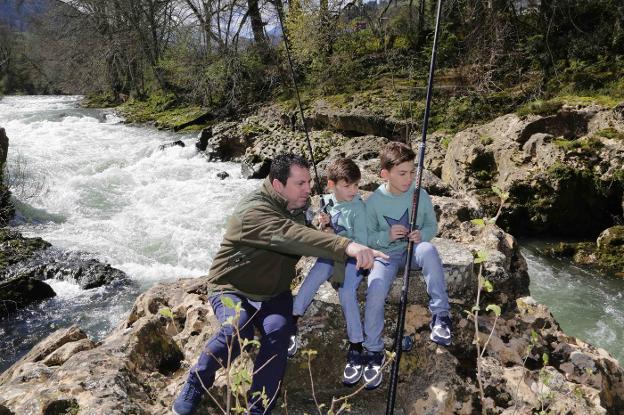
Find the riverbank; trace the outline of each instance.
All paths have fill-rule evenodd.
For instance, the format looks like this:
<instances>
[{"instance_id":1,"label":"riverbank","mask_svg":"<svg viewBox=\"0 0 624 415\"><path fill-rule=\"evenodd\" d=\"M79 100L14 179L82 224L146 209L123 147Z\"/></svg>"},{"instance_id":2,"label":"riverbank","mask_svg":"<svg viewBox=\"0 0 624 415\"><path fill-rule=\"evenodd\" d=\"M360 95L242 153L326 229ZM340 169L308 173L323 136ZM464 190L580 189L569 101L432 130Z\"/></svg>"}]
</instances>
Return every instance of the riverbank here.
<instances>
[{"instance_id":1,"label":"riverbank","mask_svg":"<svg viewBox=\"0 0 624 415\"><path fill-rule=\"evenodd\" d=\"M195 146L158 148L163 144L179 137L166 132L118 124L111 124L83 113L78 116L67 113L69 108L63 108L59 124L52 124L44 117L27 114L28 122L20 123L20 128L29 134L35 132L32 144L21 143L34 160L47 160L45 156L51 147L59 151L63 156L55 158L55 164L45 164L46 169L54 168L52 194L69 194L61 205L42 197L36 200L43 205L47 215L62 207L63 219L45 226L32 226L31 232L48 232L57 238L74 243L92 243L94 238L100 246L98 250L114 257L118 263L133 257L132 247L140 240L148 244L140 250L146 267L167 257L166 252L179 256L170 258L176 264L191 259L201 268L210 260L210 252L193 250L205 243L207 236L217 247L222 229L223 214L237 202L233 190L244 192L246 186L255 186L258 182L245 180L237 163L206 162L205 157L197 156ZM166 300L156 302L173 308L176 316L185 316L183 326L181 320L175 322L180 328L190 323L187 340L183 335L175 340L175 335L167 331L168 322L149 306L141 314L146 319L134 326L137 331L123 335L122 342L138 338L145 322L158 332L156 336L168 345L154 360L143 350L129 359L138 366L125 384L162 390L163 394L151 393L146 396L126 395L126 404L148 411L164 411L186 366L195 357L190 355L180 362L177 349L193 355L210 332L211 323L195 319L196 313L206 316L203 310L206 305L201 298L186 298L196 305L183 311L176 309L185 302L184 297L196 289L181 283L179 293L175 295L173 285L164 285L151 291L152 295ZM495 302L502 305L505 315L504 332L500 338L499 348L491 349L492 366L488 366L497 374L490 378L493 383L502 384L507 375L499 376L499 370L511 357L510 350L524 349L531 342L527 324L520 321L521 308L514 300L520 297L527 284L520 275L523 260L513 247L513 238L497 230L494 239L486 238L492 257L487 267L487 275L495 281ZM539 405L539 399L531 391L532 381L539 389L549 385L539 381L542 368L558 379L566 378L566 390L575 391L575 385L587 385L591 389L580 388L586 398L586 404L561 398L561 403L582 413L592 412L600 407L617 409L620 404L607 396L591 390L598 378L584 379L576 377L574 364L580 362L570 357L573 351L589 357L601 373L616 373L613 364L607 364L602 352L577 342L571 350L568 346L557 347L541 341L527 373L528 390L523 390L521 406ZM457 299L454 312L458 329L458 345L448 353L438 352L443 361L454 363L447 366L449 378L435 380L422 374L429 373L427 364L416 359L408 359L409 375L425 381L418 383L417 390L406 389L402 392L410 396L429 394L431 385L454 392L440 400L444 405L461 395L468 398L458 400L472 406L452 407L456 411L470 411L478 406L469 398L474 392L474 363L472 359L470 322L462 316L462 309L469 307L471 301L454 294L453 298ZM227 122L215 124L207 144L227 143L231 140L247 140L248 144L235 158L242 161L248 150L259 156L266 155L269 160L271 154L280 148L300 150L302 133L295 124L294 132L289 117L282 117L283 112L266 109L261 113L253 115L240 122ZM313 133L331 146L333 138L344 140L343 145L325 150L328 158L340 153L354 157L364 172L364 183L373 188L379 179L375 173L376 151L388 138L380 136L361 135L352 137L341 133L346 125L356 130L367 128L386 128L387 124L377 127L370 114L335 112L331 113L320 107L315 119L335 127L330 136L320 131ZM470 259L470 249L479 249L474 239L478 232L470 220L484 215L479 203L467 192L458 192L433 174L427 173L425 183L441 213L441 235L447 238L457 238ZM119 339L120 332L115 332L109 338L101 339L107 346L100 348L91 346L80 350L72 347L85 338L68 338L68 361L97 365L102 361L95 357L88 363L83 358L102 354L109 347L118 348L113 338ZM71 406L73 401L63 396L64 390L49 389L48 382L39 376L32 385L24 384L22 391L42 388L50 392L35 404L44 407L60 400ZM39 367L45 376L68 375L71 367L50 358L53 366ZM414 335L418 337L419 356L435 352L428 347L425 326L414 327ZM36 133L44 125L48 127L62 127L57 133L46 136L49 146L45 149L39 148ZM161 278L173 280L180 275L174 270L164 267L156 270ZM545 339L566 338L553 320L551 324L554 331L544 332ZM312 331L319 320L335 321L329 309L329 315L322 312L309 322ZM437 153L433 153L428 161L431 172L443 167ZM216 177L217 167L227 166L233 176L223 181ZM79 147L90 149L85 159L75 160L83 153L73 153L74 145L67 145L75 139ZM85 392L75 403L82 408L89 408L90 392ZM123 269L136 279L144 278L139 267L132 269L125 264ZM539 363L544 350L556 357L552 364ZM199 239L189 242L186 234L174 237L187 229L195 230ZM203 217L215 214L213 227L204 228ZM101 378L104 389L115 387L108 376L103 374ZM402 402L408 407L434 404L416 400ZM379 405L381 395L370 395L370 405ZM516 403L495 401L495 407L508 408ZM426 309L414 311L419 320L426 320ZM512 327L524 327L518 336L506 332ZM332 385L323 390L324 397L337 392ZM303 408L309 395L297 391ZM533 319L539 307L531 306L527 318ZM108 361L113 365L126 365L126 358L118 356L120 361ZM546 311L539 309L539 319L551 320ZM211 147L212 157L218 157L220 147ZM431 148L443 147L439 138L433 141ZM328 344L328 338L320 338L312 341L320 344ZM123 323L127 327L137 321L132 317ZM295 378L303 378L307 373L295 371ZM188 144L196 140L188 134L184 139ZM497 396L505 391L493 389L489 391ZM172 297L162 297L159 290L170 293ZM201 330L199 337L190 334L197 328ZM459 285L453 287L467 287L468 291L474 290L474 286ZM102 214L99 223L94 216L97 211ZM331 306L319 303L318 311ZM141 303L140 299L135 305L135 309L143 309ZM177 220L181 226L171 226L171 220ZM339 336L339 324L331 332ZM451 388L445 386L449 379L454 382ZM210 210L196 208L199 206L212 206ZM519 367L515 367L506 374L516 373ZM169 250L168 243L180 244ZM453 276L455 283L466 281ZM428 362L434 364L443 362L434 359ZM271 142L267 141L270 137L280 138ZM566 345L571 345L570 340L563 340ZM299 400L295 399L289 401L293 405ZM171 183L173 172L176 183ZM112 200L106 200L103 195L109 196ZM7 403L12 408L16 402ZM101 166L93 170L92 165ZM163 338L161 328L166 332ZM117 405L111 400L110 405Z\"/></svg>"}]
</instances>

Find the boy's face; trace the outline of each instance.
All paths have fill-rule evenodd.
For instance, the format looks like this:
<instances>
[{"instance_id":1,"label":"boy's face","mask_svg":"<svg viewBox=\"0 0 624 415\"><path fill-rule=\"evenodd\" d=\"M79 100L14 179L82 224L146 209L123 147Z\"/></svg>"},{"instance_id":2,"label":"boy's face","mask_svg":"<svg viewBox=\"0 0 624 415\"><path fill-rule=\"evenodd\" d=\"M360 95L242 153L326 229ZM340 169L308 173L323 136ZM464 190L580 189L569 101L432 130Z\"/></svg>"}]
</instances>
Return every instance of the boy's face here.
<instances>
[{"instance_id":1,"label":"boy's face","mask_svg":"<svg viewBox=\"0 0 624 415\"><path fill-rule=\"evenodd\" d=\"M415 173L415 164L414 159L410 161L406 161L398 165L393 167L389 170L385 169L381 169L381 177L387 181L388 189L392 194L398 195L407 191L408 191L414 179Z\"/></svg>"},{"instance_id":2,"label":"boy's face","mask_svg":"<svg viewBox=\"0 0 624 415\"><path fill-rule=\"evenodd\" d=\"M353 200L359 189L359 180L358 180L349 184L345 179L341 179L336 182L332 180L328 180L328 188L335 194L336 200L340 202Z\"/></svg>"}]
</instances>

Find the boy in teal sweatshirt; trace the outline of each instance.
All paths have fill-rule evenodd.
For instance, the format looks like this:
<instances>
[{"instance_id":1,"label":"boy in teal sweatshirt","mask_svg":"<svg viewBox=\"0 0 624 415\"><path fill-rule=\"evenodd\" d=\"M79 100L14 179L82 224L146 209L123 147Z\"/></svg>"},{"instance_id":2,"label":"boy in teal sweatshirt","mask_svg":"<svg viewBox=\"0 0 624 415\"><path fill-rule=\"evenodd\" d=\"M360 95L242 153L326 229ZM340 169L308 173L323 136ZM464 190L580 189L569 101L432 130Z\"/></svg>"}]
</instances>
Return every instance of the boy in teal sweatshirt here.
<instances>
[{"instance_id":1,"label":"boy in teal sweatshirt","mask_svg":"<svg viewBox=\"0 0 624 415\"><path fill-rule=\"evenodd\" d=\"M376 259L368 278L364 325L365 336L364 345L367 351L365 357L367 363L363 375L367 389L375 389L381 384L382 376L381 369L384 359L384 345L382 336L384 325L384 311L385 301L399 268L404 266L407 258L408 239L414 242L412 266L421 268L430 298L429 306L432 316L430 340L447 347L451 342L451 321L449 315L449 305L442 263L436 248L429 242L437 232L437 221L431 200L426 191L421 188L415 230L409 233L409 221L412 209L415 169L415 154L409 145L391 141L380 151L381 177L386 181L366 200L368 245L391 256L389 260Z\"/></svg>"},{"instance_id":2,"label":"boy in teal sweatshirt","mask_svg":"<svg viewBox=\"0 0 624 415\"><path fill-rule=\"evenodd\" d=\"M338 292L346 323L348 337L350 344L342 380L344 384L350 386L355 384L360 380L363 371L362 354L363 331L357 294L357 289L363 277L362 272L357 269L354 261L347 261L344 271L344 280L341 273L334 269L334 263L332 259L319 258L306 277L300 288L293 305L293 313L295 324L308 308L320 286L329 279L340 285ZM322 213L320 220L326 232L334 233L362 244L366 243L367 239L366 210L363 202L358 192L358 187L361 176L359 168L351 159L341 158L331 163L327 169L328 187L332 193L323 196L326 213ZM297 341L296 336L292 336L289 346L289 356L295 355L297 347Z\"/></svg>"}]
</instances>

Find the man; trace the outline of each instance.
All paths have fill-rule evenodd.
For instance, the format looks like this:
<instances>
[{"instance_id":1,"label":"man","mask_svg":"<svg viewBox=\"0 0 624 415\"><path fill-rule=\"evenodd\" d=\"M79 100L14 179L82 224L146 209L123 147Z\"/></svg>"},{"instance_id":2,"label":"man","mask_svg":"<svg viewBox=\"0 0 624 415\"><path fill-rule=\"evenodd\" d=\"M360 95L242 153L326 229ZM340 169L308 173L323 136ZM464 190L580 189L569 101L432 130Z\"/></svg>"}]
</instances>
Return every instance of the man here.
<instances>
[{"instance_id":1,"label":"man","mask_svg":"<svg viewBox=\"0 0 624 415\"><path fill-rule=\"evenodd\" d=\"M293 331L291 283L296 274L295 266L301 256L306 255L333 259L342 270L347 257L355 258L357 268L370 269L373 265L375 257L388 258L385 254L339 236L307 227L305 213L311 191L309 165L305 159L290 153L275 157L269 175L260 189L243 198L228 221L223 241L210 269L208 279L213 291L210 301L221 328L207 343L173 406L173 414L186 415L195 413L205 389L213 385L216 370L226 365L230 344L232 360L240 354L239 341L232 337L237 334L243 339L253 339L255 326L263 336L254 366L252 384L249 395L248 409L250 414L268 414L275 404L286 365L289 338ZM229 318L235 315L235 309L223 305L224 297L230 298L224 302L241 303L241 312L234 328ZM259 394L263 394L268 402L265 408Z\"/></svg>"}]
</instances>

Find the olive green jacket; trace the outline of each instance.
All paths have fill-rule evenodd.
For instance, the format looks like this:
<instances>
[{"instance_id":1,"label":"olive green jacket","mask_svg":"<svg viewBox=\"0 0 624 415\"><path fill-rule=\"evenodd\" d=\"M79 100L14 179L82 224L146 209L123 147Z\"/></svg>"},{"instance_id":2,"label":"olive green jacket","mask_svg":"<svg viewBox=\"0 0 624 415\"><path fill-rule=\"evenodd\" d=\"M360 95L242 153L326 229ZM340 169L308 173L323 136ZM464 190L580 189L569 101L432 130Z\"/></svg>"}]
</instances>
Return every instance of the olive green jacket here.
<instances>
[{"instance_id":1,"label":"olive green jacket","mask_svg":"<svg viewBox=\"0 0 624 415\"><path fill-rule=\"evenodd\" d=\"M244 197L228 220L225 234L219 250L212 263L208 277L210 288L214 291L237 292L253 300L264 301L289 290L296 274L295 266L302 255L327 258L335 260L335 269L344 269L346 257L346 247L351 241L344 237L322 232L306 226L305 215L305 208L292 211L287 210L287 201L275 191L267 177L260 189Z\"/></svg>"}]
</instances>

